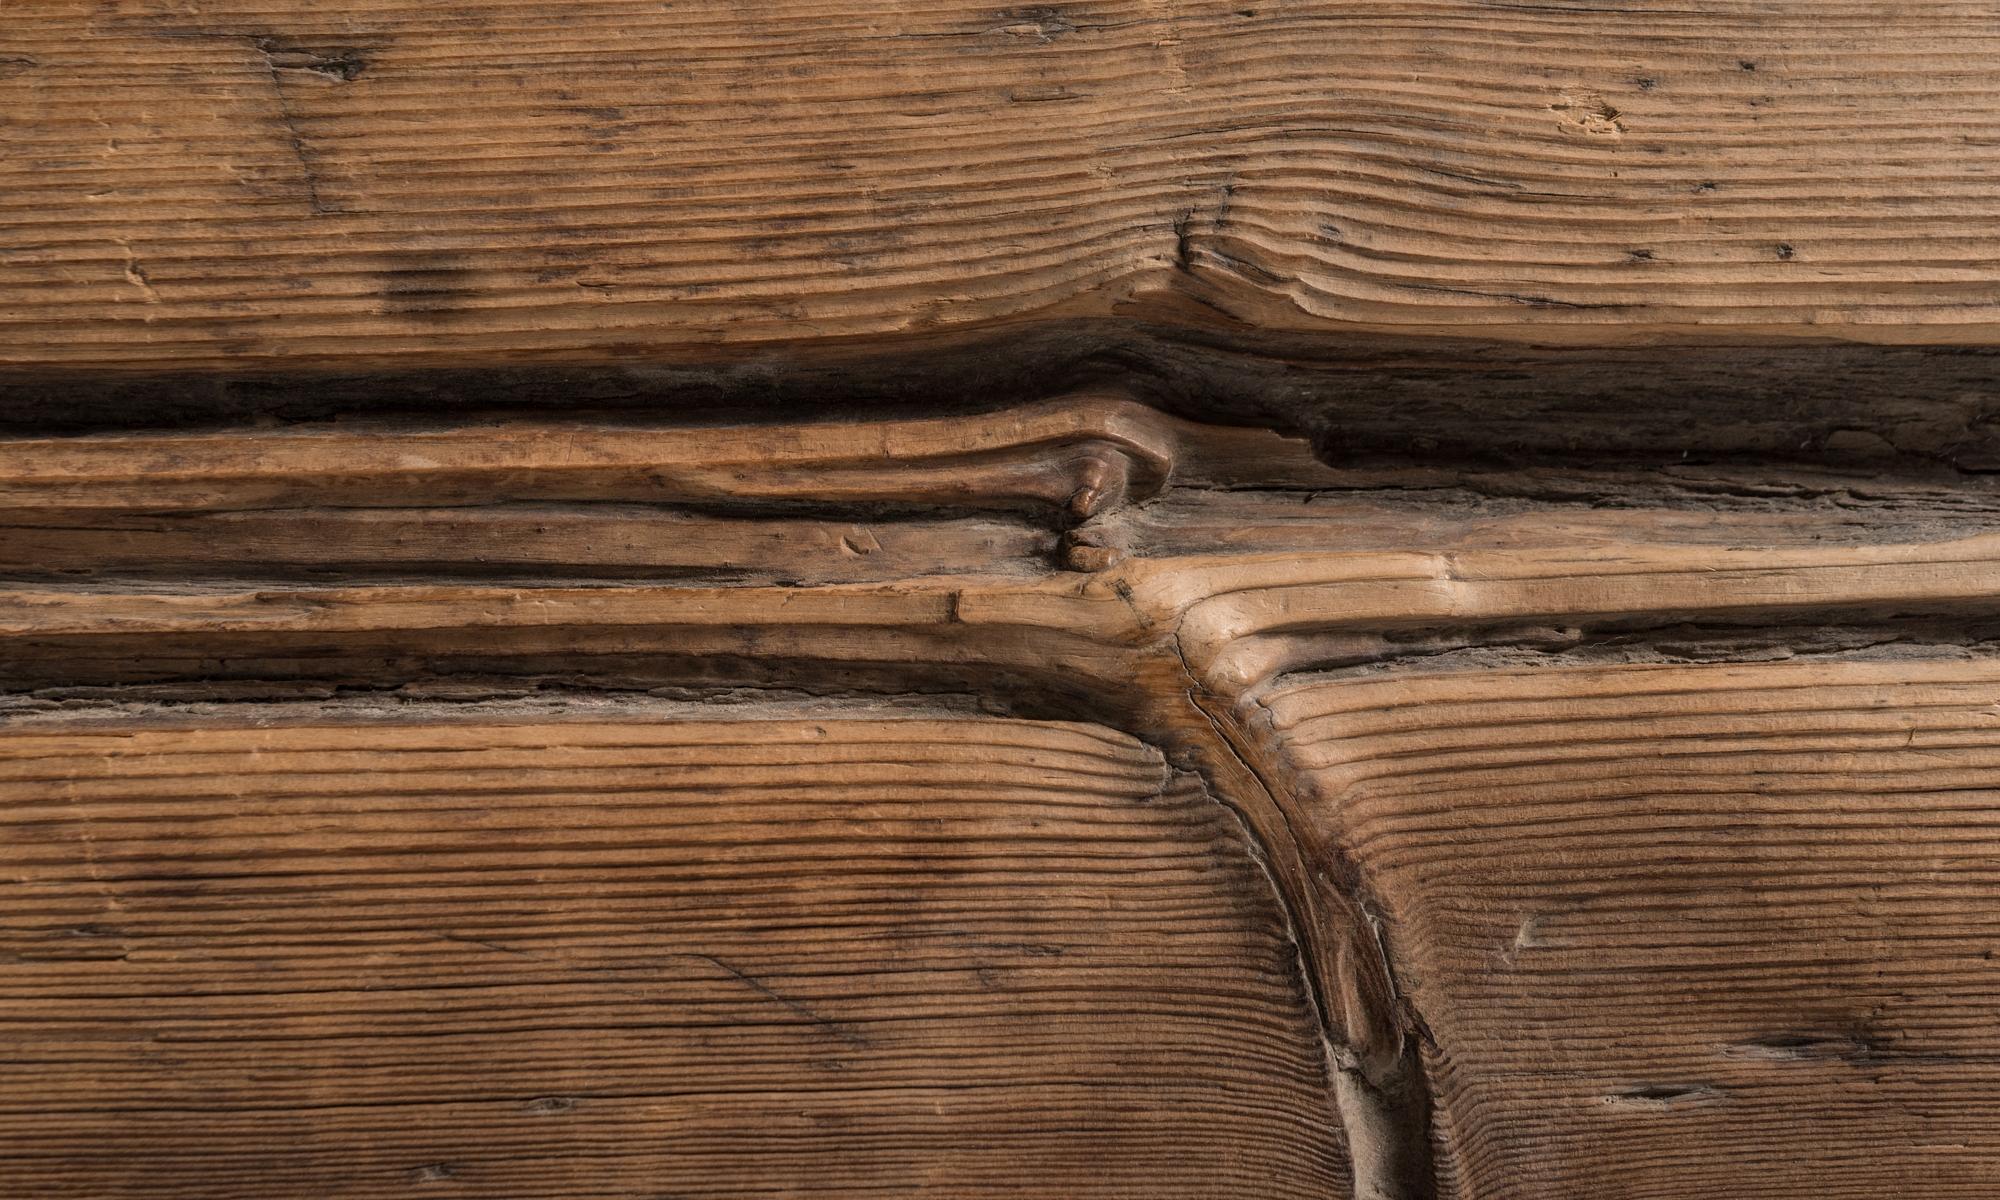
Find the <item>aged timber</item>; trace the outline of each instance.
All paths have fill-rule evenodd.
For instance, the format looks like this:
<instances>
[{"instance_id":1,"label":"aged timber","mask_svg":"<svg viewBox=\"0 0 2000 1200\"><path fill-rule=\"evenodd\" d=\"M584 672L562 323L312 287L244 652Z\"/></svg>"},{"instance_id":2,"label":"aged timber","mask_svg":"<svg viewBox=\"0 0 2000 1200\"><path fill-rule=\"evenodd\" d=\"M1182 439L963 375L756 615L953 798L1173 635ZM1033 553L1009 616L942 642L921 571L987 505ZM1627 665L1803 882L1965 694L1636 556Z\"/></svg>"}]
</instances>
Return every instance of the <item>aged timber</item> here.
<instances>
[{"instance_id":1,"label":"aged timber","mask_svg":"<svg viewBox=\"0 0 2000 1200\"><path fill-rule=\"evenodd\" d=\"M554 747L610 720L669 730L714 720L764 743L766 722L945 721L944 746L1003 715L1023 737L1079 720L1207 795L1258 869L1230 888L1304 964L1290 995L1312 1018L1311 1086L1270 1110L1276 1157L1240 1171L1316 1162L1371 1197L1486 1196L1529 1185L1564 1196L1730 1186L1779 1154L1816 1193L1867 1195L1899 1178L1948 1194L2000 1139L1977 1115L1993 1088L1960 1026L1986 1005L1984 876L1996 635L1996 489L1964 477L1877 474L1829 463L1772 473L1725 462L1656 468L1326 465L1275 433L1186 423L1101 392L973 417L849 422L817 431L590 421L331 425L14 440L0 476L1 621L15 756L31 779L68 780L44 861L90 883L67 927L124 929L115 962L145 961L144 921L111 917L182 894L144 855L194 855L203 894L280 847L276 829L191 827L129 844L79 804L103 802L146 821L173 752L110 750L270 727L369 740L429 737L465 771L519 727ZM630 859L603 838L626 819L583 809L493 834L494 872L537 845L576 845L576 870L619 873ZM383 786L328 758L299 800L300 836L362 818L335 797ZM469 933L525 967L571 970L583 934ZM194 775L231 794L294 795L220 757ZM1967 1113L1908 1154L1864 1154L1885 1122L1915 1139L1942 1110ZM931 1028L987 1038L996 1017L934 1005ZM1114 1194L1161 1194L1136 1140L1137 1159L1106 1182ZM1200 1022L1232 1021L1192 976L1157 993L1185 997ZM381 933L405 938L424 895L386 896ZM410 843L415 863L475 852L434 832ZM689 932L667 936L660 952L737 961ZM942 1137L931 1116L885 1114L896 1139ZM544 1143L495 1134L485 1152L532 1164ZM594 973L614 1006L630 998L622 959ZM912 749L880 760L914 780L938 752ZM816 953L879 954L822 925ZM766 1003L822 1011L781 974ZM558 784L522 774L505 788L532 804ZM427 792L366 820L419 821ZM480 1148L462 1140L436 1159L470 1171ZM1798 1124L1798 1113L1860 1103L1851 1116ZM1013 787L1067 789L1039 767ZM856 1166L857 1195L895 1172ZM100 761L111 789L76 791ZM579 804L611 785L562 783Z\"/></svg>"}]
</instances>

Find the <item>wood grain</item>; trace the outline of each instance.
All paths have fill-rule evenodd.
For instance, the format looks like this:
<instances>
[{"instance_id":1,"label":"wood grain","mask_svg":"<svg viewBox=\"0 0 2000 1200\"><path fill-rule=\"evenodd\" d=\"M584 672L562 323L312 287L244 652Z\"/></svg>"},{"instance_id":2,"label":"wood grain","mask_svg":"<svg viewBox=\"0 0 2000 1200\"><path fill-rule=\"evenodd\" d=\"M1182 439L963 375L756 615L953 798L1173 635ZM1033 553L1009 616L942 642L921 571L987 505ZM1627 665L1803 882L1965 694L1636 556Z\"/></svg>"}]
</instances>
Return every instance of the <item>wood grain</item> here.
<instances>
[{"instance_id":1,"label":"wood grain","mask_svg":"<svg viewBox=\"0 0 2000 1200\"><path fill-rule=\"evenodd\" d=\"M1185 428L1121 397L1100 394L972 417L696 428L639 421L338 422L317 427L8 439L0 444L0 573L19 578L167 575L173 577L423 578L425 570L548 581L562 576L791 583L1037 570L1064 556L1059 531L1163 487ZM1222 439L1266 447L1282 438Z\"/></svg>"},{"instance_id":2,"label":"wood grain","mask_svg":"<svg viewBox=\"0 0 2000 1200\"><path fill-rule=\"evenodd\" d=\"M225 510L308 503L380 508L413 501L459 505L508 500L665 502L750 506L868 506L880 509L1069 509L1077 520L1158 490L1172 464L1174 424L1126 398L1080 394L1037 406L957 418L696 427L596 421L451 422L431 425L346 423L314 428L8 439L7 462L0 469L0 508Z\"/></svg>"},{"instance_id":3,"label":"wood grain","mask_svg":"<svg viewBox=\"0 0 2000 1200\"><path fill-rule=\"evenodd\" d=\"M1984 5L1635 0L1590 5L1109 0L1042 6L590 3L230 0L187 7L133 0L16 5L0 38L0 366L97 371L710 358L783 347L872 345L1089 317L1222 331L1392 331L1554 341L1805 335L1894 342L1990 343L2000 308L1993 294L1996 39Z\"/></svg>"},{"instance_id":4,"label":"wood grain","mask_svg":"<svg viewBox=\"0 0 2000 1200\"><path fill-rule=\"evenodd\" d=\"M1318 1040L1285 921L1239 822L1147 747L1098 727L985 719L856 718L828 708L715 721L711 710L625 707L549 721L496 713L427 720L291 706L239 718L21 726L1 735L0 1029L9 1084L0 1103L0 1189L14 1195L192 1197L479 1195L1185 1196L1341 1194L1346 1171Z\"/></svg>"},{"instance_id":5,"label":"wood grain","mask_svg":"<svg viewBox=\"0 0 2000 1200\"><path fill-rule=\"evenodd\" d=\"M1425 1020L1426 1068L1434 1090L1440 1195L1860 1197L1888 1194L1987 1196L2000 1163L1994 1007L2000 1000L1993 863L2000 846L2000 750L1994 658L1616 666L1551 655L1545 668L1485 668L1468 653L1402 678L1298 675L1266 693L1267 731L1296 769L1321 832L1363 876L1386 932L1399 982Z\"/></svg>"},{"instance_id":6,"label":"wood grain","mask_svg":"<svg viewBox=\"0 0 2000 1200\"><path fill-rule=\"evenodd\" d=\"M185 1108L165 1067L116 1056L151 1021L358 1040L382 1030L468 1050L420 1076L314 1059L311 1071L194 1077L232 1105L214 1153L318 1185L288 1140L327 1121L300 1091L323 1077L427 1107L436 1142L407 1122L335 1125L362 1189L454 1184L472 1194L580 1194L603 1178L683 1181L676 1195L739 1195L773 1179L795 1193L1285 1194L1414 1199L1985 1194L1995 1172L1987 887L2000 633L2000 485L1931 465L1685 458L1666 464L1314 458L1296 438L1192 424L1092 390L1052 404L939 418L708 427L634 415L493 423L436 418L0 440L0 739L34 765L11 809L32 914L19 949L89 1025L92 1095L139 1069L131 1111L14 1108L40 1180L91 1179L76 1150L128 1120L164 1147ZM262 968L319 985L324 970L380 982L319 1017L265 998L180 1008L153 993L60 991L93 970L117 980L165 942L177 979L254 978L238 928L283 952ZM585 1141L448 1089L460 1069L518 1099L585 1095L539 1082L542 1069L632 1082L637 1097ZM909 944L882 931L991 882L927 837L1021 873L980 896L976 943ZM757 1095L699 1111L660 1077L754 1070ZM977 1112L924 1108L964 1049L999 1090ZM860 1047L734 979L658 972L665 955L714 958L873 1046ZM713 1024L589 1025L667 994ZM816 1091L827 1056L912 1092ZM807 1178L799 1122L821 1122L834 1175ZM487 1009L429 998L438 977L496 990ZM715 921L686 926L669 886L698 888ZM101 908L137 896L158 924L113 922ZM546 987L584 991L587 1015L528 998ZM1075 1060L1114 1100L1043 1066ZM892 862L864 897L840 889Z\"/></svg>"}]
</instances>

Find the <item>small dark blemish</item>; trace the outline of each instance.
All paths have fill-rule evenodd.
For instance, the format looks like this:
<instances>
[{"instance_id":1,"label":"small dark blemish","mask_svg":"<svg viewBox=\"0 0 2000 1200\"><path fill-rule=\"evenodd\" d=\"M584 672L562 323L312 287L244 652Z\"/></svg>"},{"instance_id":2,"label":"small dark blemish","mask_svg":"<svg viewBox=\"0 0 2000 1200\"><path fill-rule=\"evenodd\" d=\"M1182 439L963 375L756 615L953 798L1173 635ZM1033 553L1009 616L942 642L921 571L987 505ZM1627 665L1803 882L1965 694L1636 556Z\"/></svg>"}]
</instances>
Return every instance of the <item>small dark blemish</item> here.
<instances>
[{"instance_id":1,"label":"small dark blemish","mask_svg":"<svg viewBox=\"0 0 2000 1200\"><path fill-rule=\"evenodd\" d=\"M1071 101L1088 98L1089 93L1079 92L1062 85L1032 85L1011 90L1008 94L1009 101L1016 103L1042 103Z\"/></svg>"},{"instance_id":2,"label":"small dark blemish","mask_svg":"<svg viewBox=\"0 0 2000 1200\"><path fill-rule=\"evenodd\" d=\"M1642 91L1650 91L1657 87L1659 82L1657 78L1653 77L1639 77L1634 82Z\"/></svg>"},{"instance_id":3,"label":"small dark blemish","mask_svg":"<svg viewBox=\"0 0 2000 1200\"><path fill-rule=\"evenodd\" d=\"M1793 258L1795 254L1795 247L1788 243L1779 243L1775 249L1776 256L1781 260L1789 260Z\"/></svg>"},{"instance_id":4,"label":"small dark blemish","mask_svg":"<svg viewBox=\"0 0 2000 1200\"><path fill-rule=\"evenodd\" d=\"M1635 1086L1603 1097L1605 1103L1655 1107L1665 1107L1676 1104L1716 1098L1720 1096L1716 1089L1704 1084L1669 1084L1655 1083Z\"/></svg>"},{"instance_id":5,"label":"small dark blemish","mask_svg":"<svg viewBox=\"0 0 2000 1200\"><path fill-rule=\"evenodd\" d=\"M365 52L357 48L314 49L297 45L278 38L260 37L253 40L253 44L265 56L271 71L302 71L350 82L359 77L371 64Z\"/></svg>"},{"instance_id":6,"label":"small dark blemish","mask_svg":"<svg viewBox=\"0 0 2000 1200\"><path fill-rule=\"evenodd\" d=\"M1655 256L1651 249L1630 249L1625 252L1628 260L1636 262L1653 261Z\"/></svg>"},{"instance_id":7,"label":"small dark blemish","mask_svg":"<svg viewBox=\"0 0 2000 1200\"><path fill-rule=\"evenodd\" d=\"M356 50L344 49L322 59L308 68L318 73L346 81L352 81L360 76L368 67L369 61Z\"/></svg>"},{"instance_id":8,"label":"small dark blemish","mask_svg":"<svg viewBox=\"0 0 2000 1200\"><path fill-rule=\"evenodd\" d=\"M1757 62L1750 60L1739 60L1738 65L1739 69L1746 72L1753 72L1757 70Z\"/></svg>"},{"instance_id":9,"label":"small dark blemish","mask_svg":"<svg viewBox=\"0 0 2000 1200\"><path fill-rule=\"evenodd\" d=\"M1193 210L1188 210L1172 223L1176 241L1174 256L1174 264L1177 270L1188 271L1192 270L1192 247L1190 228L1193 217Z\"/></svg>"},{"instance_id":10,"label":"small dark blemish","mask_svg":"<svg viewBox=\"0 0 2000 1200\"><path fill-rule=\"evenodd\" d=\"M1860 1034L1780 1033L1751 1039L1735 1045L1723 1047L1724 1057L1795 1061L1833 1060L1859 1063L1878 1058L1885 1050L1879 1040Z\"/></svg>"},{"instance_id":11,"label":"small dark blemish","mask_svg":"<svg viewBox=\"0 0 2000 1200\"><path fill-rule=\"evenodd\" d=\"M1716 191L1719 185L1712 181L1702 181L1694 185L1692 191L1696 193L1712 193Z\"/></svg>"},{"instance_id":12,"label":"small dark blemish","mask_svg":"<svg viewBox=\"0 0 2000 1200\"><path fill-rule=\"evenodd\" d=\"M11 55L9 56L0 56L0 78L6 78L35 68L40 65L38 60L30 56L22 55Z\"/></svg>"},{"instance_id":13,"label":"small dark blemish","mask_svg":"<svg viewBox=\"0 0 2000 1200\"><path fill-rule=\"evenodd\" d=\"M472 284L474 273L457 260L447 255L414 256L405 264L382 271L382 311L387 314L433 319L444 319L454 315L476 291Z\"/></svg>"},{"instance_id":14,"label":"small dark blemish","mask_svg":"<svg viewBox=\"0 0 2000 1200\"><path fill-rule=\"evenodd\" d=\"M1002 10L998 15L1005 24L1000 27L1000 32L1036 37L1042 41L1051 41L1058 37L1076 32L1077 26L1057 6L1033 6L1023 8Z\"/></svg>"}]
</instances>

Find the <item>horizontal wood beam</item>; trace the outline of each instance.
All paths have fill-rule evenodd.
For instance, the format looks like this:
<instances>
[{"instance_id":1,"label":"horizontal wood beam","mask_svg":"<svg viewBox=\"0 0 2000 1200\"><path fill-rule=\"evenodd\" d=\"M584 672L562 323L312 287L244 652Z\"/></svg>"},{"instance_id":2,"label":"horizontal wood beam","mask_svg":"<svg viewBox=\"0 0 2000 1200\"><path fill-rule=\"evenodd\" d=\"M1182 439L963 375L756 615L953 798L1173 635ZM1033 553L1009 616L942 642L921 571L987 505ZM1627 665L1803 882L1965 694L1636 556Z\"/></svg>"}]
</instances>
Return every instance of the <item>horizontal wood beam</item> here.
<instances>
[{"instance_id":1,"label":"horizontal wood beam","mask_svg":"<svg viewBox=\"0 0 2000 1200\"><path fill-rule=\"evenodd\" d=\"M354 725L311 703L191 726L165 714L118 728L64 722L0 729L0 1008L11 1066L34 1082L0 1099L0 1176L14 1195L191 1198L280 1192L384 1200L432 1187L478 1195L716 1196L780 1190L886 1200L918 1188L962 1196L1345 1197L1349 1170L1297 952L1259 851L1238 819L1150 746L1097 726L929 714L867 715L824 704L763 707L750 721L704 706L655 702L587 713L379 713Z\"/></svg>"},{"instance_id":2,"label":"horizontal wood beam","mask_svg":"<svg viewBox=\"0 0 2000 1200\"><path fill-rule=\"evenodd\" d=\"M231 850L295 854L266 815L293 797L349 863L377 852L343 840L355 795L389 796L400 828L441 854L488 852L429 819L395 772L396 738L450 724L450 788L593 795L588 738L626 738L619 712L762 723L782 709L802 743L856 736L837 713L955 740L996 721L1041 731L1007 787L1071 784L1051 721L1119 745L1156 807L1163 768L1215 800L1200 811L1270 874L1264 926L1285 961L1283 1015L1299 1090L1273 1096L1271 1112L1311 1113L1312 1138L1271 1126L1278 1159L1315 1163L1313 1190L1401 1200L1506 1192L1518 1180L1560 1196L1726 1187L1770 1158L1795 1166L1769 1193L1874 1196L1903 1176L1946 1190L1992 1152L1991 1121L1919 1117L1987 1105L1986 1044L1960 1032L1991 1008L1985 862L1992 858L2000 481L1941 468L1694 460L1512 468L1454 459L1328 463L1273 432L1200 426L1094 391L1035 407L931 420L718 426L625 418L476 423L449 418L0 439L0 749L25 750L27 819L80 915L154 852L125 840L135 819L165 827L191 775L221 767ZM535 971L559 965L437 938L405 947L429 969ZM848 1001L746 959L739 969L817 1012ZM245 739L261 772L301 750L314 778L296 783L230 773ZM757 1003L727 971L685 983L705 1002ZM300 727L338 727L349 751L331 758L292 740ZM956 796L986 768L953 760L923 767ZM851 753L899 780L930 751ZM991 1032L940 1003L935 1031ZM668 763L648 754L628 782L654 788ZM147 929L64 915L55 930L121 930ZM461 933L452 934L521 949L515 928ZM578 828L538 797L538 828ZM1041 1077L1026 1078L1016 1113L1036 1112ZM919 1111L896 1110L894 1129L930 1128ZM101 799L121 806L104 829L87 815ZM1910 1148L1873 1153L1885 1125ZM56 965L60 988L98 967ZM1115 1169L1149 1179L1143 1150ZM501 752L523 727L536 749Z\"/></svg>"},{"instance_id":3,"label":"horizontal wood beam","mask_svg":"<svg viewBox=\"0 0 2000 1200\"><path fill-rule=\"evenodd\" d=\"M1907 13L1864 2L1377 3L1115 0L1035 6L779 3L727 8L604 0L588 4L222 1L194 9L58 0L9 12L0 58L0 369L130 371L692 360L997 334L1022 323L1103 319L1221 336L1391 334L1545 343L1664 343L1811 338L1935 345L1991 344L2000 332L1993 170L2000 165L2000 47L1986 6L1950 1Z\"/></svg>"}]
</instances>

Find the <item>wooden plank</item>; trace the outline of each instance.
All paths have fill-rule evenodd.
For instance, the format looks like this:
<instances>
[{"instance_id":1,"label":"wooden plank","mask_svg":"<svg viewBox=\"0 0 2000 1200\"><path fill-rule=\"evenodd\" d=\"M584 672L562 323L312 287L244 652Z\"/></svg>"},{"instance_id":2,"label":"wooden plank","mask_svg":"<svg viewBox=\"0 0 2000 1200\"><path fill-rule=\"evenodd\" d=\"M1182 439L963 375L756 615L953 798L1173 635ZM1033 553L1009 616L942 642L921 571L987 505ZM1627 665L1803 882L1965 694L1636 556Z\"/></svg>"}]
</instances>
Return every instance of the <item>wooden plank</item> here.
<instances>
[{"instance_id":1,"label":"wooden plank","mask_svg":"<svg viewBox=\"0 0 2000 1200\"><path fill-rule=\"evenodd\" d=\"M1094 318L1215 333L1363 331L1580 342L1803 336L1910 343L1992 343L2000 323L1993 273L2000 48L1985 5L1951 0L1907 10L1854 0L1508 4L1109 0L1037 6L774 3L744 8L605 0L552 6L537 0L216 1L192 9L137 0L58 0L14 7L0 42L0 367L146 371L699 359L802 347L890 346Z\"/></svg>"},{"instance_id":2,"label":"wooden plank","mask_svg":"<svg viewBox=\"0 0 2000 1200\"><path fill-rule=\"evenodd\" d=\"M1403 988L1424 1019L1441 1195L1865 1197L1893 1194L1987 1196L2000 1166L2000 1091L1992 1010L2000 1001L1995 863L2000 854L2000 663L1924 658L1916 650L1889 660L1645 665L1549 653L1540 669L1467 652L1397 678L1299 675L1265 694L1271 736L1300 775L1323 833L1367 881Z\"/></svg>"},{"instance_id":3,"label":"wooden plank","mask_svg":"<svg viewBox=\"0 0 2000 1200\"><path fill-rule=\"evenodd\" d=\"M1163 487L1188 427L1117 396L1087 395L979 416L780 426L688 427L641 421L358 421L275 429L0 440L0 577L74 580L99 576L195 578L419 579L425 570L546 581L559 576L789 583L1035 571L1065 556L1061 530ZM1302 454L1282 439L1248 432L1218 440L1223 453L1288 448L1294 465Z\"/></svg>"},{"instance_id":4,"label":"wooden plank","mask_svg":"<svg viewBox=\"0 0 2000 1200\"><path fill-rule=\"evenodd\" d=\"M692 428L630 422L458 422L429 426L386 424L119 436L9 439L0 475L0 508L224 510L306 504L388 507L401 503L464 504L512 500L639 501L655 503L982 509L1067 508L1077 520L1159 487L1170 467L1177 425L1128 400L1086 395L985 416L839 423Z\"/></svg>"},{"instance_id":5,"label":"wooden plank","mask_svg":"<svg viewBox=\"0 0 2000 1200\"><path fill-rule=\"evenodd\" d=\"M1270 871L1270 915L1298 939L1304 1025L1272 1034L1304 1062L1309 1041L1330 1055L1333 1102L1298 1118L1340 1131L1320 1186L1351 1167L1355 1194L1394 1200L1501 1196L1880 1195L1907 1187L1976 1196L1994 1167L1984 954L1995 907L1981 867L2000 787L1987 728L2000 671L1998 483L1932 468L1690 459L1594 466L1379 460L1327 466L1292 439L1173 420L1090 393L1067 407L785 430L590 421L377 423L0 440L0 716L24 736L80 736L93 713L241 730L308 704L320 725L355 711L381 744L322 758L302 800L322 822L392 789L368 756L402 755L381 712L457 713L490 761L432 762L459 789L561 789L550 837L591 829L594 870L632 870L623 786L651 788L670 767L715 788L761 761L755 747L702 744L702 761L647 757L632 780L604 778L581 739L514 754L497 710L628 736L619 705L689 701L674 717L753 716L803 693L919 714L942 730L1016 726L978 712L1081 719L1158 770L1191 771L1241 820ZM206 864L264 860L294 797L257 772L288 750L210 756L217 778L240 793ZM546 505L627 540L587 554L549 538L516 546L511 575L482 564ZM937 781L912 815L998 770L913 746L874 766ZM524 853L518 841L460 842L367 804L388 848L414 835L426 855ZM1088 790L1064 750L1039 742L1008 788ZM732 823L745 853L713 864L768 891L778 835ZM108 798L89 757L49 762L60 803ZM994 921L1030 922L1070 881L996 900ZM118 768L125 787L189 734L159 730ZM814 927L820 954L888 954L845 927ZM1118 839L1086 843L1106 861L1153 871L1152 851ZM785 576L716 573L753 529L772 540L743 554ZM408 576L355 576L407 538ZM1117 925L1101 944L1142 956L1153 935ZM763 794L793 830L803 782ZM87 857L51 889L90 904ZM1277 1141L1256 1172L1321 1144ZM1200 1165L1213 1190L1263 1190ZM883 1188L893 1171L877 1160L850 1177ZM882 552L856 556L854 530L870 530ZM758 1148L715 1149L759 1170ZM727 1175L685 1191L729 1194Z\"/></svg>"},{"instance_id":6,"label":"wooden plank","mask_svg":"<svg viewBox=\"0 0 2000 1200\"><path fill-rule=\"evenodd\" d=\"M1875 605L1976 606L1995 589L2000 485L1980 477L1882 476L1864 465L1769 469L1722 462L1615 469L1323 465L1299 439L1175 419L1107 394L1089 392L1025 408L951 418L710 427L646 421L346 422L267 429L0 439L0 582L0 632L21 638L154 634L570 629L754 630L762 637L878 639L889 629L950 632L959 654L1031 662L1036 634L1097 644L1106 681L1127 669L1122 652L1176 638L1180 663L1226 694L1277 672L1336 628L1364 635L1387 627L1726 613L1826 612ZM207 580L199 588L120 584L178 573ZM403 581L372 588L356 576L386 569ZM504 587L467 579L470 574L509 574Z\"/></svg>"},{"instance_id":7,"label":"wooden plank","mask_svg":"<svg viewBox=\"0 0 2000 1200\"><path fill-rule=\"evenodd\" d=\"M553 577L612 579L691 577L710 582L833 582L983 571L1030 572L1047 564L1059 548L1053 533L1018 523L976 519L889 523L711 517L641 505L507 505L473 508L293 509L277 512L179 514L42 512L15 522L0 517L0 571L19 579L161 578L185 582L198 579L421 580L441 573L546 583Z\"/></svg>"},{"instance_id":8,"label":"wooden plank","mask_svg":"<svg viewBox=\"0 0 2000 1200\"><path fill-rule=\"evenodd\" d=\"M860 718L826 705L719 720L695 706L625 705L554 719L489 706L448 716L281 705L211 720L33 721L0 734L0 1034L6 1045L0 1113L0 1190L14 1196L399 1197L427 1187L466 1195L1213 1196L1321 1197L1344 1194L1347 1165L1329 1107L1327 1068L1283 913L1239 821L1147 746L1095 726L965 718Z\"/></svg>"}]
</instances>

